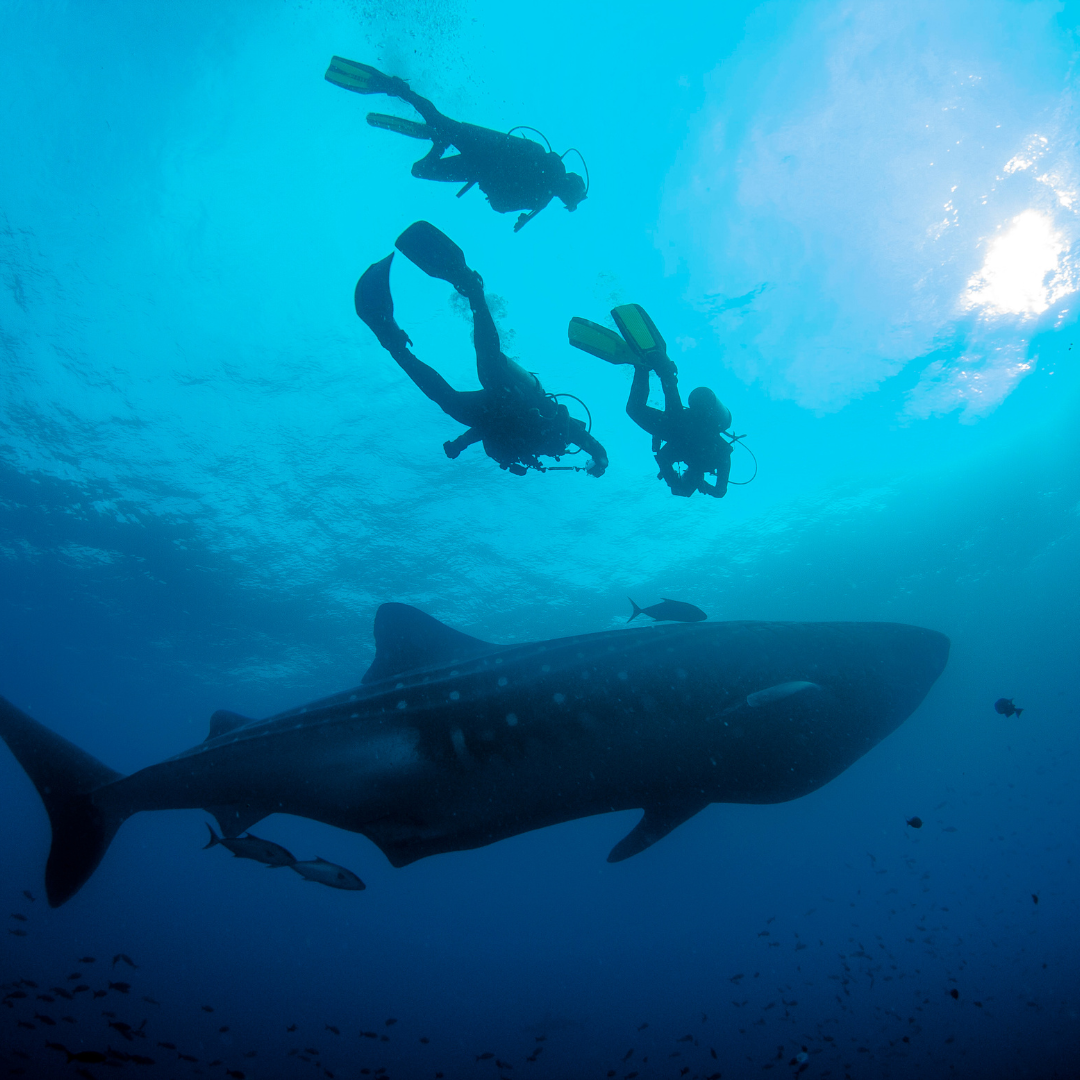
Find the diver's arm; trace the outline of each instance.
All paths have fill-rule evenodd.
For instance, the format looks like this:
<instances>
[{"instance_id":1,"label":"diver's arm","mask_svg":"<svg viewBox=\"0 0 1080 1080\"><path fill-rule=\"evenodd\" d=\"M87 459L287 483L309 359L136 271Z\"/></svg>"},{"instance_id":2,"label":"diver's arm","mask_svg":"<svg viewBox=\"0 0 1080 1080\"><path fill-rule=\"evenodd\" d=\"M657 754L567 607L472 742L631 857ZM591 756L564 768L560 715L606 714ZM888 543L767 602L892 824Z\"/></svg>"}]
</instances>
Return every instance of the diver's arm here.
<instances>
[{"instance_id":1,"label":"diver's arm","mask_svg":"<svg viewBox=\"0 0 1080 1080\"><path fill-rule=\"evenodd\" d=\"M451 459L458 457L463 450L479 441L484 437L482 431L477 427L471 427L455 439L444 443L443 447L447 457Z\"/></svg>"},{"instance_id":2,"label":"diver's arm","mask_svg":"<svg viewBox=\"0 0 1080 1080\"><path fill-rule=\"evenodd\" d=\"M697 490L716 498L723 498L726 494L730 469L730 460L731 454L730 447L727 447L727 453L723 455L723 460L717 463L716 480L714 484L710 484L703 478Z\"/></svg>"},{"instance_id":3,"label":"diver's arm","mask_svg":"<svg viewBox=\"0 0 1080 1080\"><path fill-rule=\"evenodd\" d=\"M513 231L518 232L530 221L550 203L552 197L550 194L541 204L527 213L520 214L514 226Z\"/></svg>"},{"instance_id":4,"label":"diver's arm","mask_svg":"<svg viewBox=\"0 0 1080 1080\"><path fill-rule=\"evenodd\" d=\"M660 436L665 414L647 405L649 389L649 369L642 364L635 365L634 377L626 408L627 415L646 432Z\"/></svg>"},{"instance_id":5,"label":"diver's arm","mask_svg":"<svg viewBox=\"0 0 1080 1080\"><path fill-rule=\"evenodd\" d=\"M571 420L570 441L589 454L592 459L586 470L590 475L598 477L604 474L609 463L605 448L588 432L579 420Z\"/></svg>"}]
</instances>

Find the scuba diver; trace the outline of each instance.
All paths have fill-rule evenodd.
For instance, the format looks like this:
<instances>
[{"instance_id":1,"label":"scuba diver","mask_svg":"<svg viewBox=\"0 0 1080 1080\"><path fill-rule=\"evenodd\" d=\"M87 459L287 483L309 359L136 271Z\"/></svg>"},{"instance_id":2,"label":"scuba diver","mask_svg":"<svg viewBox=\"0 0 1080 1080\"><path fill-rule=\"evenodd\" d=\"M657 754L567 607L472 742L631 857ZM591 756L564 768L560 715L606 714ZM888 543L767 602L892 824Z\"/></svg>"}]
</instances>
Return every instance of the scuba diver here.
<instances>
[{"instance_id":1,"label":"scuba diver","mask_svg":"<svg viewBox=\"0 0 1080 1080\"><path fill-rule=\"evenodd\" d=\"M578 174L567 171L561 156L531 139L453 120L441 114L429 100L415 93L402 78L388 76L370 66L334 56L325 74L326 80L345 89L362 94L382 94L397 97L414 107L426 123L370 112L366 121L374 126L433 143L431 150L411 167L414 178L464 184L458 198L476 184L485 193L491 206L500 214L523 209L513 229L516 233L557 196L571 212L587 197L587 185ZM443 157L450 146L458 153Z\"/></svg>"},{"instance_id":2,"label":"scuba diver","mask_svg":"<svg viewBox=\"0 0 1080 1080\"><path fill-rule=\"evenodd\" d=\"M613 364L634 364L634 378L626 409L630 418L653 437L652 449L660 471L657 478L665 481L674 496L691 497L695 490L719 499L726 494L730 467L731 445L721 436L731 425L731 414L710 389L701 386L691 391L685 408L679 395L676 365L668 358L664 340L646 312L637 304L618 306L611 313L623 337L587 319L572 318L568 331L570 344ZM658 373L664 393L666 407L662 412L647 405L650 370ZM705 481L705 473L716 475L715 484ZM674 466L683 464L681 473Z\"/></svg>"},{"instance_id":3,"label":"scuba diver","mask_svg":"<svg viewBox=\"0 0 1080 1080\"><path fill-rule=\"evenodd\" d=\"M468 430L443 446L448 457L454 459L467 447L481 440L488 456L515 475L525 475L529 467L547 471L537 458L544 456L559 460L572 444L592 456L583 470L598 478L608 466L606 451L581 421L571 417L566 407L544 391L539 379L503 354L496 328L484 296L483 279L467 265L462 250L442 232L426 221L417 221L397 238L396 248L429 276L447 281L468 300L472 311L477 371L483 390L458 392L436 371L416 358L407 348L412 342L394 319L389 273L393 255L371 265L358 282L355 293L356 312L421 391Z\"/></svg>"}]
</instances>

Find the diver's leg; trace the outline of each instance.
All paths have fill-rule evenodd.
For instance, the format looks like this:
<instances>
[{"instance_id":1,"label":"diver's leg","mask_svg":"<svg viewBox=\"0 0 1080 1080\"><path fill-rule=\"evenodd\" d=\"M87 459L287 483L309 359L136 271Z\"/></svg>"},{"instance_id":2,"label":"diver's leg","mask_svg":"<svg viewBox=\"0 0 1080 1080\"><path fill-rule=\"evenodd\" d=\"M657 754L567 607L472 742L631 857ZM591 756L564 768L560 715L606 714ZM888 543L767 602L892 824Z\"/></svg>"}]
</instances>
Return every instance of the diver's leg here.
<instances>
[{"instance_id":1,"label":"diver's leg","mask_svg":"<svg viewBox=\"0 0 1080 1080\"><path fill-rule=\"evenodd\" d=\"M465 294L469 300L473 315L473 333L478 379L487 390L507 388L509 383L508 361L501 349L499 335L483 292L482 284L471 285Z\"/></svg>"},{"instance_id":2,"label":"diver's leg","mask_svg":"<svg viewBox=\"0 0 1080 1080\"><path fill-rule=\"evenodd\" d=\"M387 349L402 369L425 395L456 421L470 427L476 426L483 418L483 404L486 394L481 391L457 391L434 369L417 358L403 345Z\"/></svg>"},{"instance_id":3,"label":"diver's leg","mask_svg":"<svg viewBox=\"0 0 1080 1080\"><path fill-rule=\"evenodd\" d=\"M635 364L634 377L626 408L627 415L646 432L653 435L659 435L664 414L648 405L650 368L642 364Z\"/></svg>"}]
</instances>

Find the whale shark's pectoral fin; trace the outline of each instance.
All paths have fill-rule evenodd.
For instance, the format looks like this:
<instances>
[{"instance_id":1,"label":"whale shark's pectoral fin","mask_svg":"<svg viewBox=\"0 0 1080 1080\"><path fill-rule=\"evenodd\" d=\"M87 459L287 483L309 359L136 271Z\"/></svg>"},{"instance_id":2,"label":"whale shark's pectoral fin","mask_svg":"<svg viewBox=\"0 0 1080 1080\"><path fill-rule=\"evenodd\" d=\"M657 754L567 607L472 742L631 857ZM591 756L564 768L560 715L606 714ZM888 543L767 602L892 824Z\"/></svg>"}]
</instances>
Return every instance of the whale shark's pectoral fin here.
<instances>
[{"instance_id":1,"label":"whale shark's pectoral fin","mask_svg":"<svg viewBox=\"0 0 1080 1080\"><path fill-rule=\"evenodd\" d=\"M661 839L709 805L710 800L699 797L691 800L674 800L646 806L642 818L632 831L612 849L607 859L609 863L619 862L639 853Z\"/></svg>"}]
</instances>

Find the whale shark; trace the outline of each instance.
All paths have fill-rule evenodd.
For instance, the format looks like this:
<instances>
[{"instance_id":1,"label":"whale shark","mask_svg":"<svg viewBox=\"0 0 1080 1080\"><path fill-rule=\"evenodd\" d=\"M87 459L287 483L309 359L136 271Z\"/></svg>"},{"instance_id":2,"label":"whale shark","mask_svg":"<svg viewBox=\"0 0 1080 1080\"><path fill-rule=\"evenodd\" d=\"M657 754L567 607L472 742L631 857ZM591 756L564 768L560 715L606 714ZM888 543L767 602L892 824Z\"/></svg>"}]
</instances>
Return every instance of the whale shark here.
<instances>
[{"instance_id":1,"label":"whale shark","mask_svg":"<svg viewBox=\"0 0 1080 1080\"><path fill-rule=\"evenodd\" d=\"M258 721L225 710L214 713L203 743L124 777L0 697L0 735L37 788L51 822L52 842L44 874L48 901L54 908L68 901L93 874L122 821L140 811L200 808L216 817L224 837L233 839L273 812L306 817L367 836L397 868L432 855L479 847L528 831L587 816L641 808L641 821L609 852L611 863L635 856L713 802L765 804L797 799L824 786L887 736L917 709L946 665L950 641L939 632L903 624L863 622L705 622L653 625L501 646L464 634L409 605L388 602L378 609L374 620L375 658L357 687Z\"/></svg>"}]
</instances>

